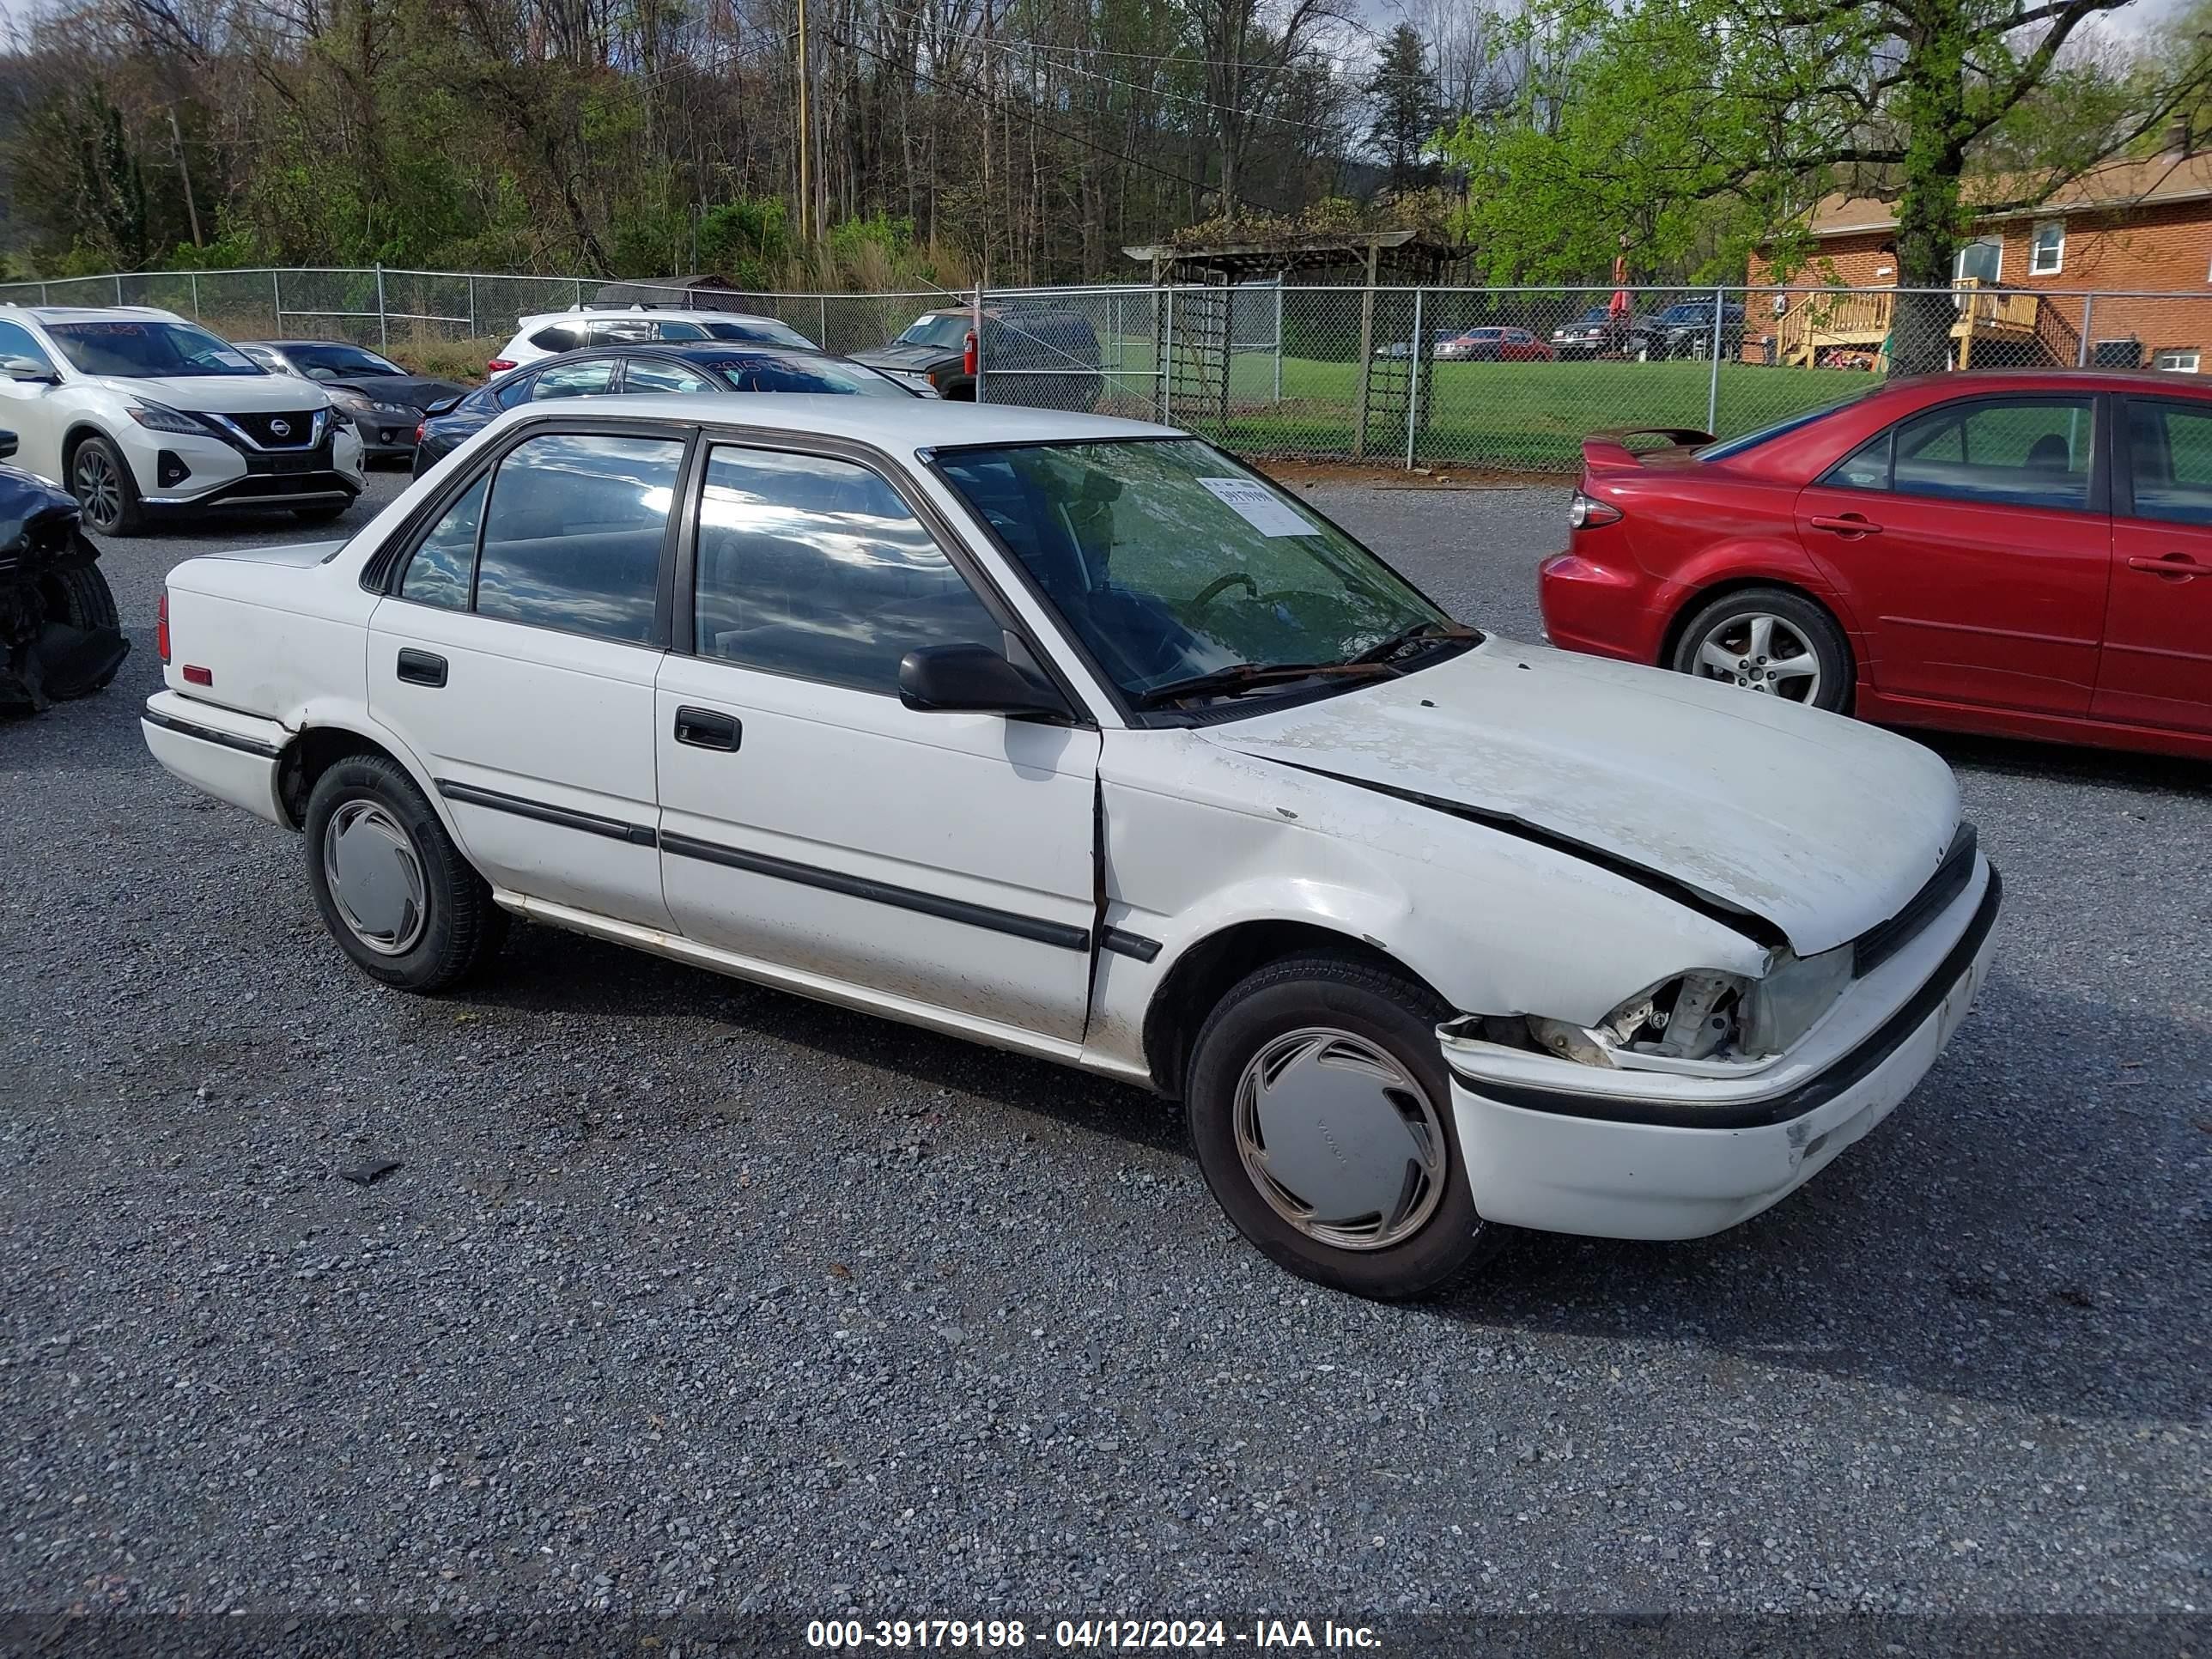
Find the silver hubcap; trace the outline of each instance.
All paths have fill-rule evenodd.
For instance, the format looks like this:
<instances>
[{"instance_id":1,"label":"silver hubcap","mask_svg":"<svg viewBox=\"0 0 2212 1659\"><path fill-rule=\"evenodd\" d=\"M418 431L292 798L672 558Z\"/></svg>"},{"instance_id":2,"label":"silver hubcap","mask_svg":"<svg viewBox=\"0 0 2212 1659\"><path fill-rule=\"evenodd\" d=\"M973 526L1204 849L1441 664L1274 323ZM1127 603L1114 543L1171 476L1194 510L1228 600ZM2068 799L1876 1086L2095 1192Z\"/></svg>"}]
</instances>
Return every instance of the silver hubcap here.
<instances>
[{"instance_id":1,"label":"silver hubcap","mask_svg":"<svg viewBox=\"0 0 2212 1659\"><path fill-rule=\"evenodd\" d=\"M372 801L353 800L342 805L328 821L323 841L324 872L337 909L353 935L371 950L387 957L404 954L420 940L427 923L426 884L420 860L409 836L384 807Z\"/></svg>"},{"instance_id":2,"label":"silver hubcap","mask_svg":"<svg viewBox=\"0 0 2212 1659\"><path fill-rule=\"evenodd\" d=\"M78 455L76 471L76 494L83 514L98 528L107 529L119 520L122 488L103 450L88 447Z\"/></svg>"},{"instance_id":3,"label":"silver hubcap","mask_svg":"<svg viewBox=\"0 0 2212 1659\"><path fill-rule=\"evenodd\" d=\"M1273 1211L1308 1237L1334 1249L1372 1251L1401 1243L1420 1231L1441 1203L1446 1176L1446 1142L1433 1103L1402 1066L1378 1046L1340 1030L1307 1027L1267 1043L1247 1066L1237 1088L1234 1118L1237 1147L1248 1176Z\"/></svg>"},{"instance_id":4,"label":"silver hubcap","mask_svg":"<svg viewBox=\"0 0 2212 1659\"><path fill-rule=\"evenodd\" d=\"M1822 686L1822 672L1818 654L1811 642L1787 619L1766 613L1753 613L1722 620L1703 638L1693 660L1697 675L1802 703L1814 702Z\"/></svg>"}]
</instances>

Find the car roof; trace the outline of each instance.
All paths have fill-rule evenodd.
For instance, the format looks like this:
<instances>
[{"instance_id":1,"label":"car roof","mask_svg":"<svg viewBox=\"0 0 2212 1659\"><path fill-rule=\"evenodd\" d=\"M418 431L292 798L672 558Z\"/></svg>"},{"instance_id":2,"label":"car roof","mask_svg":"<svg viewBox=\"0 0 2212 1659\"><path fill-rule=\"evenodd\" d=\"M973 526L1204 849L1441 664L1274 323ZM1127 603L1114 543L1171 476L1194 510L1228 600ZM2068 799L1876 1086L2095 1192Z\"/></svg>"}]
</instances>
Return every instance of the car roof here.
<instances>
[{"instance_id":1,"label":"car roof","mask_svg":"<svg viewBox=\"0 0 2212 1659\"><path fill-rule=\"evenodd\" d=\"M780 323L781 319L772 315L720 309L679 309L659 307L626 306L584 306L553 312L526 315L518 318L518 328L525 330L559 322L585 319L673 320L692 322L726 321Z\"/></svg>"},{"instance_id":2,"label":"car roof","mask_svg":"<svg viewBox=\"0 0 2212 1659\"><path fill-rule=\"evenodd\" d=\"M2190 375L2145 368L2085 368L2022 369L1972 369L1893 377L1868 396L1875 398L1941 386L1959 388L1960 392L1999 391L2082 391L2142 389L2154 386L2164 392L2202 396L2212 395L2212 386Z\"/></svg>"},{"instance_id":3,"label":"car roof","mask_svg":"<svg viewBox=\"0 0 2212 1659\"><path fill-rule=\"evenodd\" d=\"M132 306L86 307L45 306L24 306L10 303L1 309L24 313L43 322L102 321L143 321L150 319L180 322L187 321L180 314L160 307Z\"/></svg>"},{"instance_id":4,"label":"car roof","mask_svg":"<svg viewBox=\"0 0 2212 1659\"><path fill-rule=\"evenodd\" d=\"M385 355L374 348L367 347L356 342L316 338L287 338L283 339L255 339L233 342L240 345L254 345L274 349L287 349L306 346L343 346L363 350L380 356Z\"/></svg>"},{"instance_id":5,"label":"car roof","mask_svg":"<svg viewBox=\"0 0 2212 1659\"><path fill-rule=\"evenodd\" d=\"M1172 428L1114 417L1011 406L846 395L732 393L623 395L595 412L624 419L664 420L673 425L713 424L849 440L906 456L927 450L970 446L1177 437L1189 435ZM501 415L495 425L504 427L538 421L573 420L595 399L562 399L523 404Z\"/></svg>"}]
</instances>

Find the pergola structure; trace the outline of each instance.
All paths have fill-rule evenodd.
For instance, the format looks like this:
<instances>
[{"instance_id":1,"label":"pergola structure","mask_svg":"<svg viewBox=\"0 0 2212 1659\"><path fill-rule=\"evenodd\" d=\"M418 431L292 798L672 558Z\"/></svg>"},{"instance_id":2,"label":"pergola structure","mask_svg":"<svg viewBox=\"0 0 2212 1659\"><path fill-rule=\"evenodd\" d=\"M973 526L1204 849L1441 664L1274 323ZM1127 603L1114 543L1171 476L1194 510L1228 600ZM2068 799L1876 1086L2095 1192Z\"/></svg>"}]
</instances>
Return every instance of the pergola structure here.
<instances>
[{"instance_id":1,"label":"pergola structure","mask_svg":"<svg viewBox=\"0 0 2212 1659\"><path fill-rule=\"evenodd\" d=\"M1150 266L1152 282L1163 294L1157 322L1164 414L1180 386L1212 408L1224 431L1230 410L1231 288L1244 283L1341 274L1359 283L1361 294L1353 455L1367 454L1370 424L1408 422L1417 398L1426 406L1419 365L1426 357L1425 343L1418 337L1418 301L1404 301L1402 289L1441 284L1468 250L1417 228L1316 231L1285 228L1283 232L1201 244L1124 247L1125 256ZM1386 276L1395 285L1396 309L1410 306L1411 349L1402 356L1379 359L1375 350L1378 296Z\"/></svg>"}]
</instances>

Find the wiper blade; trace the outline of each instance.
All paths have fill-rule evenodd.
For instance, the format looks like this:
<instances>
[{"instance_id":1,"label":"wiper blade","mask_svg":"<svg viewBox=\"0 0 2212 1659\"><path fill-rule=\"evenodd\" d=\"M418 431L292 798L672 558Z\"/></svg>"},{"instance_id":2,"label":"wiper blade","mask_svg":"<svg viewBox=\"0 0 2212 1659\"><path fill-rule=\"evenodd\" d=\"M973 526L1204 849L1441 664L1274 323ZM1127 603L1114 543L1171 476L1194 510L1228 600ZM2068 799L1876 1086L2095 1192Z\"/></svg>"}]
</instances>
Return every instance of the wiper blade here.
<instances>
[{"instance_id":1,"label":"wiper blade","mask_svg":"<svg viewBox=\"0 0 2212 1659\"><path fill-rule=\"evenodd\" d=\"M1267 665L1240 664L1153 687L1135 699L1138 708L1150 708L1200 696L1231 696L1276 684L1315 678L1394 676L1398 671L1383 662L1352 661L1340 663Z\"/></svg>"},{"instance_id":2,"label":"wiper blade","mask_svg":"<svg viewBox=\"0 0 2212 1659\"><path fill-rule=\"evenodd\" d=\"M1423 619L1407 626L1348 660L1351 665L1382 664L1413 643L1431 641L1441 642L1479 640L1481 636L1480 629L1454 623L1441 623Z\"/></svg>"}]
</instances>

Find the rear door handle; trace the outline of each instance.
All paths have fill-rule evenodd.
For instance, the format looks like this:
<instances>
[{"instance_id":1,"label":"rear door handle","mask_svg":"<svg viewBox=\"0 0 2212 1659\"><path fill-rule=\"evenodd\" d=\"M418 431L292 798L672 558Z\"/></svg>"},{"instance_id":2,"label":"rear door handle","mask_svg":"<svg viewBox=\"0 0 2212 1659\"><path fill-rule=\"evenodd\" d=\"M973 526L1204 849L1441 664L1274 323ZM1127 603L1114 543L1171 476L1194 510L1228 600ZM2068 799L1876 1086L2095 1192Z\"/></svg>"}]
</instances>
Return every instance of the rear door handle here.
<instances>
[{"instance_id":1,"label":"rear door handle","mask_svg":"<svg viewBox=\"0 0 2212 1659\"><path fill-rule=\"evenodd\" d=\"M1847 535L1879 533L1882 527L1855 514L1848 514L1838 516L1814 515L1808 521L1813 527Z\"/></svg>"},{"instance_id":2,"label":"rear door handle","mask_svg":"<svg viewBox=\"0 0 2212 1659\"><path fill-rule=\"evenodd\" d=\"M447 684L447 662L441 655L414 648L401 648L397 658L397 678L403 682L433 688L442 688Z\"/></svg>"},{"instance_id":3,"label":"rear door handle","mask_svg":"<svg viewBox=\"0 0 2212 1659\"><path fill-rule=\"evenodd\" d=\"M2172 580L2182 580L2195 576L2212 577L2212 566L2199 562L2186 553L2174 552L2160 557L2131 556L2127 561L2128 568L2133 570L2147 572Z\"/></svg>"},{"instance_id":4,"label":"rear door handle","mask_svg":"<svg viewBox=\"0 0 2212 1659\"><path fill-rule=\"evenodd\" d=\"M674 737L678 743L720 751L737 751L741 745L742 726L736 718L714 711L686 706L677 709L674 723Z\"/></svg>"}]
</instances>

